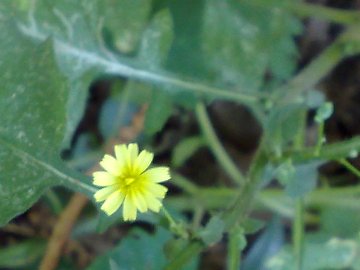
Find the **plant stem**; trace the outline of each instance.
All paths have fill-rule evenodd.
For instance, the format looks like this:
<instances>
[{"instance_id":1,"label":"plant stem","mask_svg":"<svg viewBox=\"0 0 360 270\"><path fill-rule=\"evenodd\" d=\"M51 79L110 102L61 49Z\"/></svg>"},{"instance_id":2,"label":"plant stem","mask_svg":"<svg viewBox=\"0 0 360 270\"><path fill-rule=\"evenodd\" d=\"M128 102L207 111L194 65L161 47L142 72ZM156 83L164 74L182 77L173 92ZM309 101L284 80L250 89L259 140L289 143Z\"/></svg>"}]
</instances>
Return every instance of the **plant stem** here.
<instances>
[{"instance_id":1,"label":"plant stem","mask_svg":"<svg viewBox=\"0 0 360 270\"><path fill-rule=\"evenodd\" d=\"M171 183L180 188L184 191L189 194L195 195L198 194L199 187L185 177L179 174L172 172L171 174L172 176Z\"/></svg>"},{"instance_id":2,"label":"plant stem","mask_svg":"<svg viewBox=\"0 0 360 270\"><path fill-rule=\"evenodd\" d=\"M346 31L341 35L335 41L288 83L276 90L272 98L274 102L284 103L287 104L291 101L296 101L302 93L311 89L345 57L358 54L360 50L359 42L360 38L359 31L359 24L355 24L348 27Z\"/></svg>"},{"instance_id":3,"label":"plant stem","mask_svg":"<svg viewBox=\"0 0 360 270\"><path fill-rule=\"evenodd\" d=\"M295 207L295 219L293 225L293 243L294 253L296 261L296 270L302 270L303 253L304 231L304 207L303 200L300 198L296 200Z\"/></svg>"},{"instance_id":4,"label":"plant stem","mask_svg":"<svg viewBox=\"0 0 360 270\"><path fill-rule=\"evenodd\" d=\"M344 141L328 144L322 146L318 156L314 156L315 148L313 147L308 147L300 151L285 153L284 158L292 157L294 162L301 162L315 158L327 160L338 160L339 157L344 158L350 155L352 151L360 151L360 135L351 139Z\"/></svg>"},{"instance_id":5,"label":"plant stem","mask_svg":"<svg viewBox=\"0 0 360 270\"><path fill-rule=\"evenodd\" d=\"M235 201L228 210L224 213L225 227L228 232L237 225L242 223L250 208L259 189L259 186L262 179L264 169L267 161L267 157L264 150L262 150L263 144L261 144L254 159L248 175L248 179L240 191L237 195Z\"/></svg>"},{"instance_id":6,"label":"plant stem","mask_svg":"<svg viewBox=\"0 0 360 270\"><path fill-rule=\"evenodd\" d=\"M294 100L299 97L302 92L307 91L313 88L315 84L319 82L344 56L341 48L338 42L336 42L331 45L314 60L307 66L297 75L285 85L276 90L273 99L275 102L278 101L286 104Z\"/></svg>"},{"instance_id":7,"label":"plant stem","mask_svg":"<svg viewBox=\"0 0 360 270\"><path fill-rule=\"evenodd\" d=\"M237 227L230 231L229 234L227 246L227 254L228 252L227 260L227 269L230 270L236 270L240 269L241 257L241 252L246 245L246 240L244 236L243 237L243 233L242 228L240 232L240 227ZM241 233L242 237L239 236L239 233Z\"/></svg>"},{"instance_id":8,"label":"plant stem","mask_svg":"<svg viewBox=\"0 0 360 270\"><path fill-rule=\"evenodd\" d=\"M344 159L339 159L338 162L348 169L348 170L354 174L358 177L360 178L360 171L349 162L346 159L342 158Z\"/></svg>"},{"instance_id":9,"label":"plant stem","mask_svg":"<svg viewBox=\"0 0 360 270\"><path fill-rule=\"evenodd\" d=\"M304 18L308 17L312 17L326 20L342 24L352 24L360 21L360 11L344 10L338 9L325 6L298 1L294 2L287 1L279 2L278 6L274 5L274 1L254 0L245 0L244 2L255 5L261 7L272 8L278 8L278 7L287 9L299 16Z\"/></svg>"},{"instance_id":10,"label":"plant stem","mask_svg":"<svg viewBox=\"0 0 360 270\"><path fill-rule=\"evenodd\" d=\"M164 206L161 208L164 214L170 225L171 226L176 226L177 223L175 221L170 214L166 209Z\"/></svg>"},{"instance_id":11,"label":"plant stem","mask_svg":"<svg viewBox=\"0 0 360 270\"><path fill-rule=\"evenodd\" d=\"M222 145L218 138L212 125L203 102L198 102L196 106L196 110L195 110L198 121L203 134L210 148L218 162L223 167L225 171L231 178L236 184L244 184L245 182L244 177L238 168L234 163Z\"/></svg>"},{"instance_id":12,"label":"plant stem","mask_svg":"<svg viewBox=\"0 0 360 270\"><path fill-rule=\"evenodd\" d=\"M328 20L336 23L345 24L352 24L360 21L360 11L343 10L329 7L301 2L293 2L287 7L296 14L301 17L311 17Z\"/></svg>"}]
</instances>

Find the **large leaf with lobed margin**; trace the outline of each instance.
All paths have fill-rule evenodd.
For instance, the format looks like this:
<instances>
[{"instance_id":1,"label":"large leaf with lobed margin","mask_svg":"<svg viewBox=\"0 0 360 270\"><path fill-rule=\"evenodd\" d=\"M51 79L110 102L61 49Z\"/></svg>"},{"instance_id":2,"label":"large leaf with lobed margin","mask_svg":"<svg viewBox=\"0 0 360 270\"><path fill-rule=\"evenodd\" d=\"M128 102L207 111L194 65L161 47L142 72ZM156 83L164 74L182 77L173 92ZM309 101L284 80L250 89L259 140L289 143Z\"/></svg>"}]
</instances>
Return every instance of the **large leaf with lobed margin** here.
<instances>
[{"instance_id":1,"label":"large leaf with lobed margin","mask_svg":"<svg viewBox=\"0 0 360 270\"><path fill-rule=\"evenodd\" d=\"M116 1L112 0L102 1L72 1L68 0L56 1L43 0L35 1L10 0L12 1L1 1L0 10L5 18L10 13L15 25L11 28L18 28L23 36L29 37L36 42L42 42L49 37L53 38L55 46L55 52L57 63L70 82L71 89L67 103L68 120L66 126L66 134L63 145L68 148L73 133L83 113L90 83L107 69L116 64L115 57L105 45L105 36L109 41L109 47L128 53L135 50L148 16L151 0L130 0Z\"/></svg>"},{"instance_id":2,"label":"large leaf with lobed margin","mask_svg":"<svg viewBox=\"0 0 360 270\"><path fill-rule=\"evenodd\" d=\"M2 84L0 90L0 198L2 202L0 206L0 225L4 224L18 214L23 212L33 204L49 186L63 184L85 192L92 192L92 188L85 183L78 181L83 177L69 171L62 163L60 156L60 146L64 135L66 119L66 105L68 94L68 83L58 69L54 59L52 43L48 41L40 45L35 45L23 38L7 24L3 22L0 26L2 37L0 41L0 72L2 76Z\"/></svg>"},{"instance_id":3,"label":"large leaf with lobed margin","mask_svg":"<svg viewBox=\"0 0 360 270\"><path fill-rule=\"evenodd\" d=\"M81 0L77 1L65 0L60 1L44 0L39 1L31 0L27 1L19 0L5 0L0 2L0 19L10 17L13 23L12 29L18 29L21 34L39 43L51 37L54 42L56 60L61 70L69 80L72 89L67 109L68 116L67 131L63 146L68 146L72 134L84 110L88 85L91 80L102 74L121 76L127 78L150 83L158 89L174 93L178 89L182 89L181 93L197 93L203 95L215 96L242 102L253 102L257 100L252 96L225 90L218 87L213 87L166 72L158 65L154 66L152 62L154 58L151 54L138 52L141 50L149 48L154 51L151 47L144 46L139 43L149 19L151 0L127 0L119 1L109 0L103 1L97 0L91 1ZM159 31L167 31L170 25L165 25L171 15L162 13L149 27L154 29L144 33L150 33L150 39L155 40ZM159 38L155 44L159 44L158 50L163 54L167 51L169 35L163 39ZM179 95L171 96L172 100L178 101ZM189 98L183 98L180 102L187 103ZM71 100L77 100L76 107Z\"/></svg>"}]
</instances>

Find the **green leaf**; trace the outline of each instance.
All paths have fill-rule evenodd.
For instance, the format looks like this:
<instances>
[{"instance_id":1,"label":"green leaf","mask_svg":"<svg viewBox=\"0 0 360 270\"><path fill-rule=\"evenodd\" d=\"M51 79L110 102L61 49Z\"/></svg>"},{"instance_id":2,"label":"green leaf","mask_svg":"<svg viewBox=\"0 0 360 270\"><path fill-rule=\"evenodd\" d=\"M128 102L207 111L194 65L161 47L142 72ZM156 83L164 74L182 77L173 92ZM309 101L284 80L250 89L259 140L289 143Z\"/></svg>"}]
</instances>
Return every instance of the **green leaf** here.
<instances>
[{"instance_id":1,"label":"green leaf","mask_svg":"<svg viewBox=\"0 0 360 270\"><path fill-rule=\"evenodd\" d=\"M257 232L262 229L265 225L265 222L262 220L257 219L253 218L248 218L243 222L242 227L243 229L245 234L253 234Z\"/></svg>"},{"instance_id":2,"label":"green leaf","mask_svg":"<svg viewBox=\"0 0 360 270\"><path fill-rule=\"evenodd\" d=\"M104 25L110 36L114 47L121 52L127 54L134 53L138 46L143 31L147 22L151 7L152 0L108 0L104 1L94 1L101 11L98 18L104 18ZM87 1L83 1L83 5L89 5ZM95 12L92 9L91 12Z\"/></svg>"},{"instance_id":3,"label":"green leaf","mask_svg":"<svg viewBox=\"0 0 360 270\"><path fill-rule=\"evenodd\" d=\"M144 122L145 133L150 134L148 135L153 135L162 129L162 128L168 119L171 115L173 111L173 104L171 100L167 94L159 91L153 91L151 100L148 109L146 113L145 124Z\"/></svg>"},{"instance_id":4,"label":"green leaf","mask_svg":"<svg viewBox=\"0 0 360 270\"><path fill-rule=\"evenodd\" d=\"M309 241L305 243L303 259L303 269L311 270L330 269L344 269L351 266L357 256L357 242L350 240L342 240L337 238L333 238L325 242L319 242L315 243ZM290 249L289 248L285 248L269 260L266 265L268 270L290 270L295 269L295 259Z\"/></svg>"},{"instance_id":5,"label":"green leaf","mask_svg":"<svg viewBox=\"0 0 360 270\"><path fill-rule=\"evenodd\" d=\"M46 246L46 242L42 240L36 239L30 239L32 240L27 240L20 243L14 244L4 248L0 248L0 267L8 269L9 268L27 267L35 262L42 256Z\"/></svg>"},{"instance_id":6,"label":"green leaf","mask_svg":"<svg viewBox=\"0 0 360 270\"><path fill-rule=\"evenodd\" d=\"M273 256L280 248L284 242L284 229L282 224L279 218L275 217L274 219L269 222L267 226L251 246L248 251L247 254L242 263L242 269L247 270L257 270L264 269L264 262L269 258Z\"/></svg>"},{"instance_id":7,"label":"green leaf","mask_svg":"<svg viewBox=\"0 0 360 270\"><path fill-rule=\"evenodd\" d=\"M176 91L173 89L181 89L191 94L195 93L210 96L216 96L246 102L255 102L256 98L246 94L234 93L220 88L208 86L201 83L170 74L160 69L146 66L141 59L121 56L115 53L106 46L106 39L102 33L107 29L115 31L112 25L113 21L119 19L115 13L107 14L107 6L114 4L113 0L102 1L98 0L92 1L90 5L87 0L73 1L69 0L59 1L46 0L42 1L31 1L31 4L23 4L23 0L3 0L0 12L2 20L10 17L12 24L11 29L20 31L22 35L31 39L35 42L40 43L50 37L54 40L55 52L57 62L63 73L68 77L70 82L74 82L90 70L95 70L97 75L108 74L125 77L158 85L166 86L168 91ZM121 27L127 28L134 23L136 32L138 28L137 21L143 21L146 12L138 11L138 16L130 17L131 21ZM160 39L160 49L166 48L163 41L169 39ZM116 4L118 8L123 8L124 0ZM161 12L161 17L169 16L165 12ZM79 106L79 114L83 112L83 107ZM130 0L125 3L131 5ZM157 19L163 22L164 18ZM136 8L141 9L143 5Z\"/></svg>"},{"instance_id":8,"label":"green leaf","mask_svg":"<svg viewBox=\"0 0 360 270\"><path fill-rule=\"evenodd\" d=\"M170 12L166 9L164 9L155 14L151 21L149 25L145 30L143 35L141 41L138 58L145 63L150 67L160 67L164 62L167 58L173 39L173 23L172 18Z\"/></svg>"},{"instance_id":9,"label":"green leaf","mask_svg":"<svg viewBox=\"0 0 360 270\"><path fill-rule=\"evenodd\" d=\"M360 217L357 209L352 209L349 207L341 207L334 205L330 207L325 207L321 209L321 226L322 230L330 235L341 237L355 237L358 235L360 226Z\"/></svg>"},{"instance_id":10,"label":"green leaf","mask_svg":"<svg viewBox=\"0 0 360 270\"><path fill-rule=\"evenodd\" d=\"M125 239L123 239L119 245L105 255L98 257L92 265L87 269L90 270L107 269L111 270L120 268L116 268L116 264L121 267L121 270L143 270L145 265L147 270L148 269L158 270L163 268L166 262L166 259L163 250L164 243L169 240L171 236L169 232L159 227L154 235L149 234L139 230L132 231Z\"/></svg>"},{"instance_id":11,"label":"green leaf","mask_svg":"<svg viewBox=\"0 0 360 270\"><path fill-rule=\"evenodd\" d=\"M200 148L204 146L205 144L204 138L201 136L193 136L195 137L190 137L183 140L175 147L172 156L172 163L174 167L178 167L182 165L189 158Z\"/></svg>"},{"instance_id":12,"label":"green leaf","mask_svg":"<svg viewBox=\"0 0 360 270\"><path fill-rule=\"evenodd\" d=\"M281 164L279 166L275 171L277 180L284 186L288 185L291 180L293 180L295 175L295 169L292 163L292 161L291 159L287 159Z\"/></svg>"},{"instance_id":13,"label":"green leaf","mask_svg":"<svg viewBox=\"0 0 360 270\"><path fill-rule=\"evenodd\" d=\"M0 196L1 200L8 203L0 205L0 225L4 224L16 215L22 213L37 200L45 189L52 185L66 184L70 187L91 194L95 189L80 181L88 181L82 175L72 172L65 167L60 158L60 148L64 135L66 123L66 111L68 92L67 82L59 71L54 60L52 44L48 41L40 46L36 46L17 35L16 31L7 24L0 22L0 30L4 38L0 39L0 47L5 49L0 51L0 70L3 75L2 86L0 92L0 186Z\"/></svg>"},{"instance_id":14,"label":"green leaf","mask_svg":"<svg viewBox=\"0 0 360 270\"><path fill-rule=\"evenodd\" d=\"M189 240L188 240L181 238L173 238L166 242L166 243L164 247L164 252L168 260L170 260L170 261L178 256L181 252L182 251L187 248L189 244ZM198 264L199 258L198 256L194 256L183 268L183 269L190 270L194 270L198 269Z\"/></svg>"},{"instance_id":15,"label":"green leaf","mask_svg":"<svg viewBox=\"0 0 360 270\"><path fill-rule=\"evenodd\" d=\"M301 104L289 104L281 107L277 107L272 109L265 125L265 139L268 145L269 151L274 152L277 156L281 155L284 149L293 143L297 135L301 132L303 118L304 106Z\"/></svg>"},{"instance_id":16,"label":"green leaf","mask_svg":"<svg viewBox=\"0 0 360 270\"><path fill-rule=\"evenodd\" d=\"M334 108L333 104L330 102L326 102L320 106L316 112L315 119L316 122L319 123L323 122L329 118L333 114Z\"/></svg>"},{"instance_id":17,"label":"green leaf","mask_svg":"<svg viewBox=\"0 0 360 270\"><path fill-rule=\"evenodd\" d=\"M168 10L164 9L156 14L145 31L142 40L139 55L139 59L146 63L144 64L153 69L160 68L167 58L168 52L172 43L173 37L173 24L171 16ZM144 125L145 133L152 135L161 130L164 125L173 112L173 102L169 93L160 88L155 86L151 91L152 93L150 100L146 100L149 102L149 107L147 111Z\"/></svg>"},{"instance_id":18,"label":"green leaf","mask_svg":"<svg viewBox=\"0 0 360 270\"><path fill-rule=\"evenodd\" d=\"M299 33L299 28L300 22L284 9L280 5L266 8L259 5L254 4L250 1L216 1L206 0L205 5L203 32L203 40L202 44L204 53L210 67L210 72L216 75L216 81L235 85L244 91L255 91L259 90L263 83L264 74L269 68L275 78L281 80L288 78L293 72L296 65L295 57L296 53L296 47L293 39L293 35Z\"/></svg>"},{"instance_id":19,"label":"green leaf","mask_svg":"<svg viewBox=\"0 0 360 270\"><path fill-rule=\"evenodd\" d=\"M204 241L205 244L210 245L214 244L221 240L225 227L224 221L219 218L221 217L217 216L213 216L206 225L204 229L202 229L199 233L200 238Z\"/></svg>"},{"instance_id":20,"label":"green leaf","mask_svg":"<svg viewBox=\"0 0 360 270\"><path fill-rule=\"evenodd\" d=\"M318 167L323 163L318 161L300 165L295 167L295 173L293 178L289 180L288 184L286 186L285 190L287 194L291 197L296 198L301 197L315 189L317 184L318 174Z\"/></svg>"}]
</instances>

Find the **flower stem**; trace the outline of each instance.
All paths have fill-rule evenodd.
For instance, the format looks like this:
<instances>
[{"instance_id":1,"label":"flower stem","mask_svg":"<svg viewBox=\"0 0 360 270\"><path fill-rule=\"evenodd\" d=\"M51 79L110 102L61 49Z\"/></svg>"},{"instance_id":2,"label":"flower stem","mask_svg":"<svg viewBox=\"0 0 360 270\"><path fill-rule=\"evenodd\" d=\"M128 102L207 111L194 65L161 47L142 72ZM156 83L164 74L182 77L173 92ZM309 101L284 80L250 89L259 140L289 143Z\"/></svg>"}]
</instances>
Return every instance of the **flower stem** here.
<instances>
[{"instance_id":1,"label":"flower stem","mask_svg":"<svg viewBox=\"0 0 360 270\"><path fill-rule=\"evenodd\" d=\"M166 219L167 219L169 223L169 227L170 231L174 233L176 235L182 238L187 239L189 238L189 236L188 232L185 227L182 223L176 222L169 212L168 212L164 206L162 206L162 210Z\"/></svg>"},{"instance_id":2,"label":"flower stem","mask_svg":"<svg viewBox=\"0 0 360 270\"><path fill-rule=\"evenodd\" d=\"M196 110L195 110L198 122L203 133L212 152L217 160L224 169L225 171L231 178L236 184L245 184L245 178L237 167L232 160L220 142L211 123L205 107L202 102L198 102L196 106Z\"/></svg>"}]
</instances>

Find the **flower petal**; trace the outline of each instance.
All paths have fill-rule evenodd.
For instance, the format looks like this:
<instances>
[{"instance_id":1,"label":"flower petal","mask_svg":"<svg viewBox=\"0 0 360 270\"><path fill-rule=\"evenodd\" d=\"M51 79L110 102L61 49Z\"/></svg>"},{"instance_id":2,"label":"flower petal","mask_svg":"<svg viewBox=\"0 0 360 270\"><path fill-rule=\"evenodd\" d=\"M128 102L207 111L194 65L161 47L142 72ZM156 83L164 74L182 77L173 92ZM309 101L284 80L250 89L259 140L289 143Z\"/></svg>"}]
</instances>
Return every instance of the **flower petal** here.
<instances>
[{"instance_id":1,"label":"flower petal","mask_svg":"<svg viewBox=\"0 0 360 270\"><path fill-rule=\"evenodd\" d=\"M103 168L111 174L117 176L119 176L121 173L121 167L115 158L109 155L105 155L100 164Z\"/></svg>"},{"instance_id":2,"label":"flower petal","mask_svg":"<svg viewBox=\"0 0 360 270\"><path fill-rule=\"evenodd\" d=\"M108 186L110 187L106 187L99 190L94 194L94 197L97 202L100 202L106 200L109 195L116 191L116 187L114 186Z\"/></svg>"},{"instance_id":3,"label":"flower petal","mask_svg":"<svg viewBox=\"0 0 360 270\"><path fill-rule=\"evenodd\" d=\"M134 165L136 159L138 155L138 145L134 143L130 144L129 143L127 150L128 150L127 153L126 161L127 161L128 168L132 168Z\"/></svg>"},{"instance_id":4,"label":"flower petal","mask_svg":"<svg viewBox=\"0 0 360 270\"><path fill-rule=\"evenodd\" d=\"M94 172L93 175L93 184L99 186L107 186L115 184L117 181L117 177L107 172L100 171L98 172Z\"/></svg>"},{"instance_id":5,"label":"flower petal","mask_svg":"<svg viewBox=\"0 0 360 270\"><path fill-rule=\"evenodd\" d=\"M150 193L146 193L144 196L144 198L147 204L147 207L151 210L155 212L159 212L160 209L162 205L162 203L152 195Z\"/></svg>"},{"instance_id":6,"label":"flower petal","mask_svg":"<svg viewBox=\"0 0 360 270\"><path fill-rule=\"evenodd\" d=\"M132 221L136 220L137 215L137 211L136 207L131 198L131 197L127 195L125 198L123 208L123 217L125 221Z\"/></svg>"},{"instance_id":7,"label":"flower petal","mask_svg":"<svg viewBox=\"0 0 360 270\"><path fill-rule=\"evenodd\" d=\"M147 204L145 200L140 192L132 191L131 191L129 195L130 196L132 201L135 205L138 210L143 213L147 211L148 209Z\"/></svg>"},{"instance_id":8,"label":"flower petal","mask_svg":"<svg viewBox=\"0 0 360 270\"><path fill-rule=\"evenodd\" d=\"M170 179L171 178L170 174L169 169L168 167L157 167L148 170L141 175L146 178L150 181L156 183L158 183L166 181Z\"/></svg>"},{"instance_id":9,"label":"flower petal","mask_svg":"<svg viewBox=\"0 0 360 270\"><path fill-rule=\"evenodd\" d=\"M125 166L125 162L127 155L127 148L125 144L120 144L122 145L116 145L114 148L116 158L120 166Z\"/></svg>"},{"instance_id":10,"label":"flower petal","mask_svg":"<svg viewBox=\"0 0 360 270\"><path fill-rule=\"evenodd\" d=\"M153 183L151 183L151 182L147 184L146 189L149 192L155 197L158 198L164 198L166 193L168 189L164 186L159 184Z\"/></svg>"},{"instance_id":11,"label":"flower petal","mask_svg":"<svg viewBox=\"0 0 360 270\"><path fill-rule=\"evenodd\" d=\"M113 214L121 205L124 199L124 195L123 193L119 191L115 191L107 198L101 207L102 210L109 216Z\"/></svg>"},{"instance_id":12,"label":"flower petal","mask_svg":"<svg viewBox=\"0 0 360 270\"><path fill-rule=\"evenodd\" d=\"M135 161L134 168L136 171L135 173L139 175L145 171L148 168L152 161L154 156L153 154L145 150L143 150L136 159Z\"/></svg>"}]
</instances>

